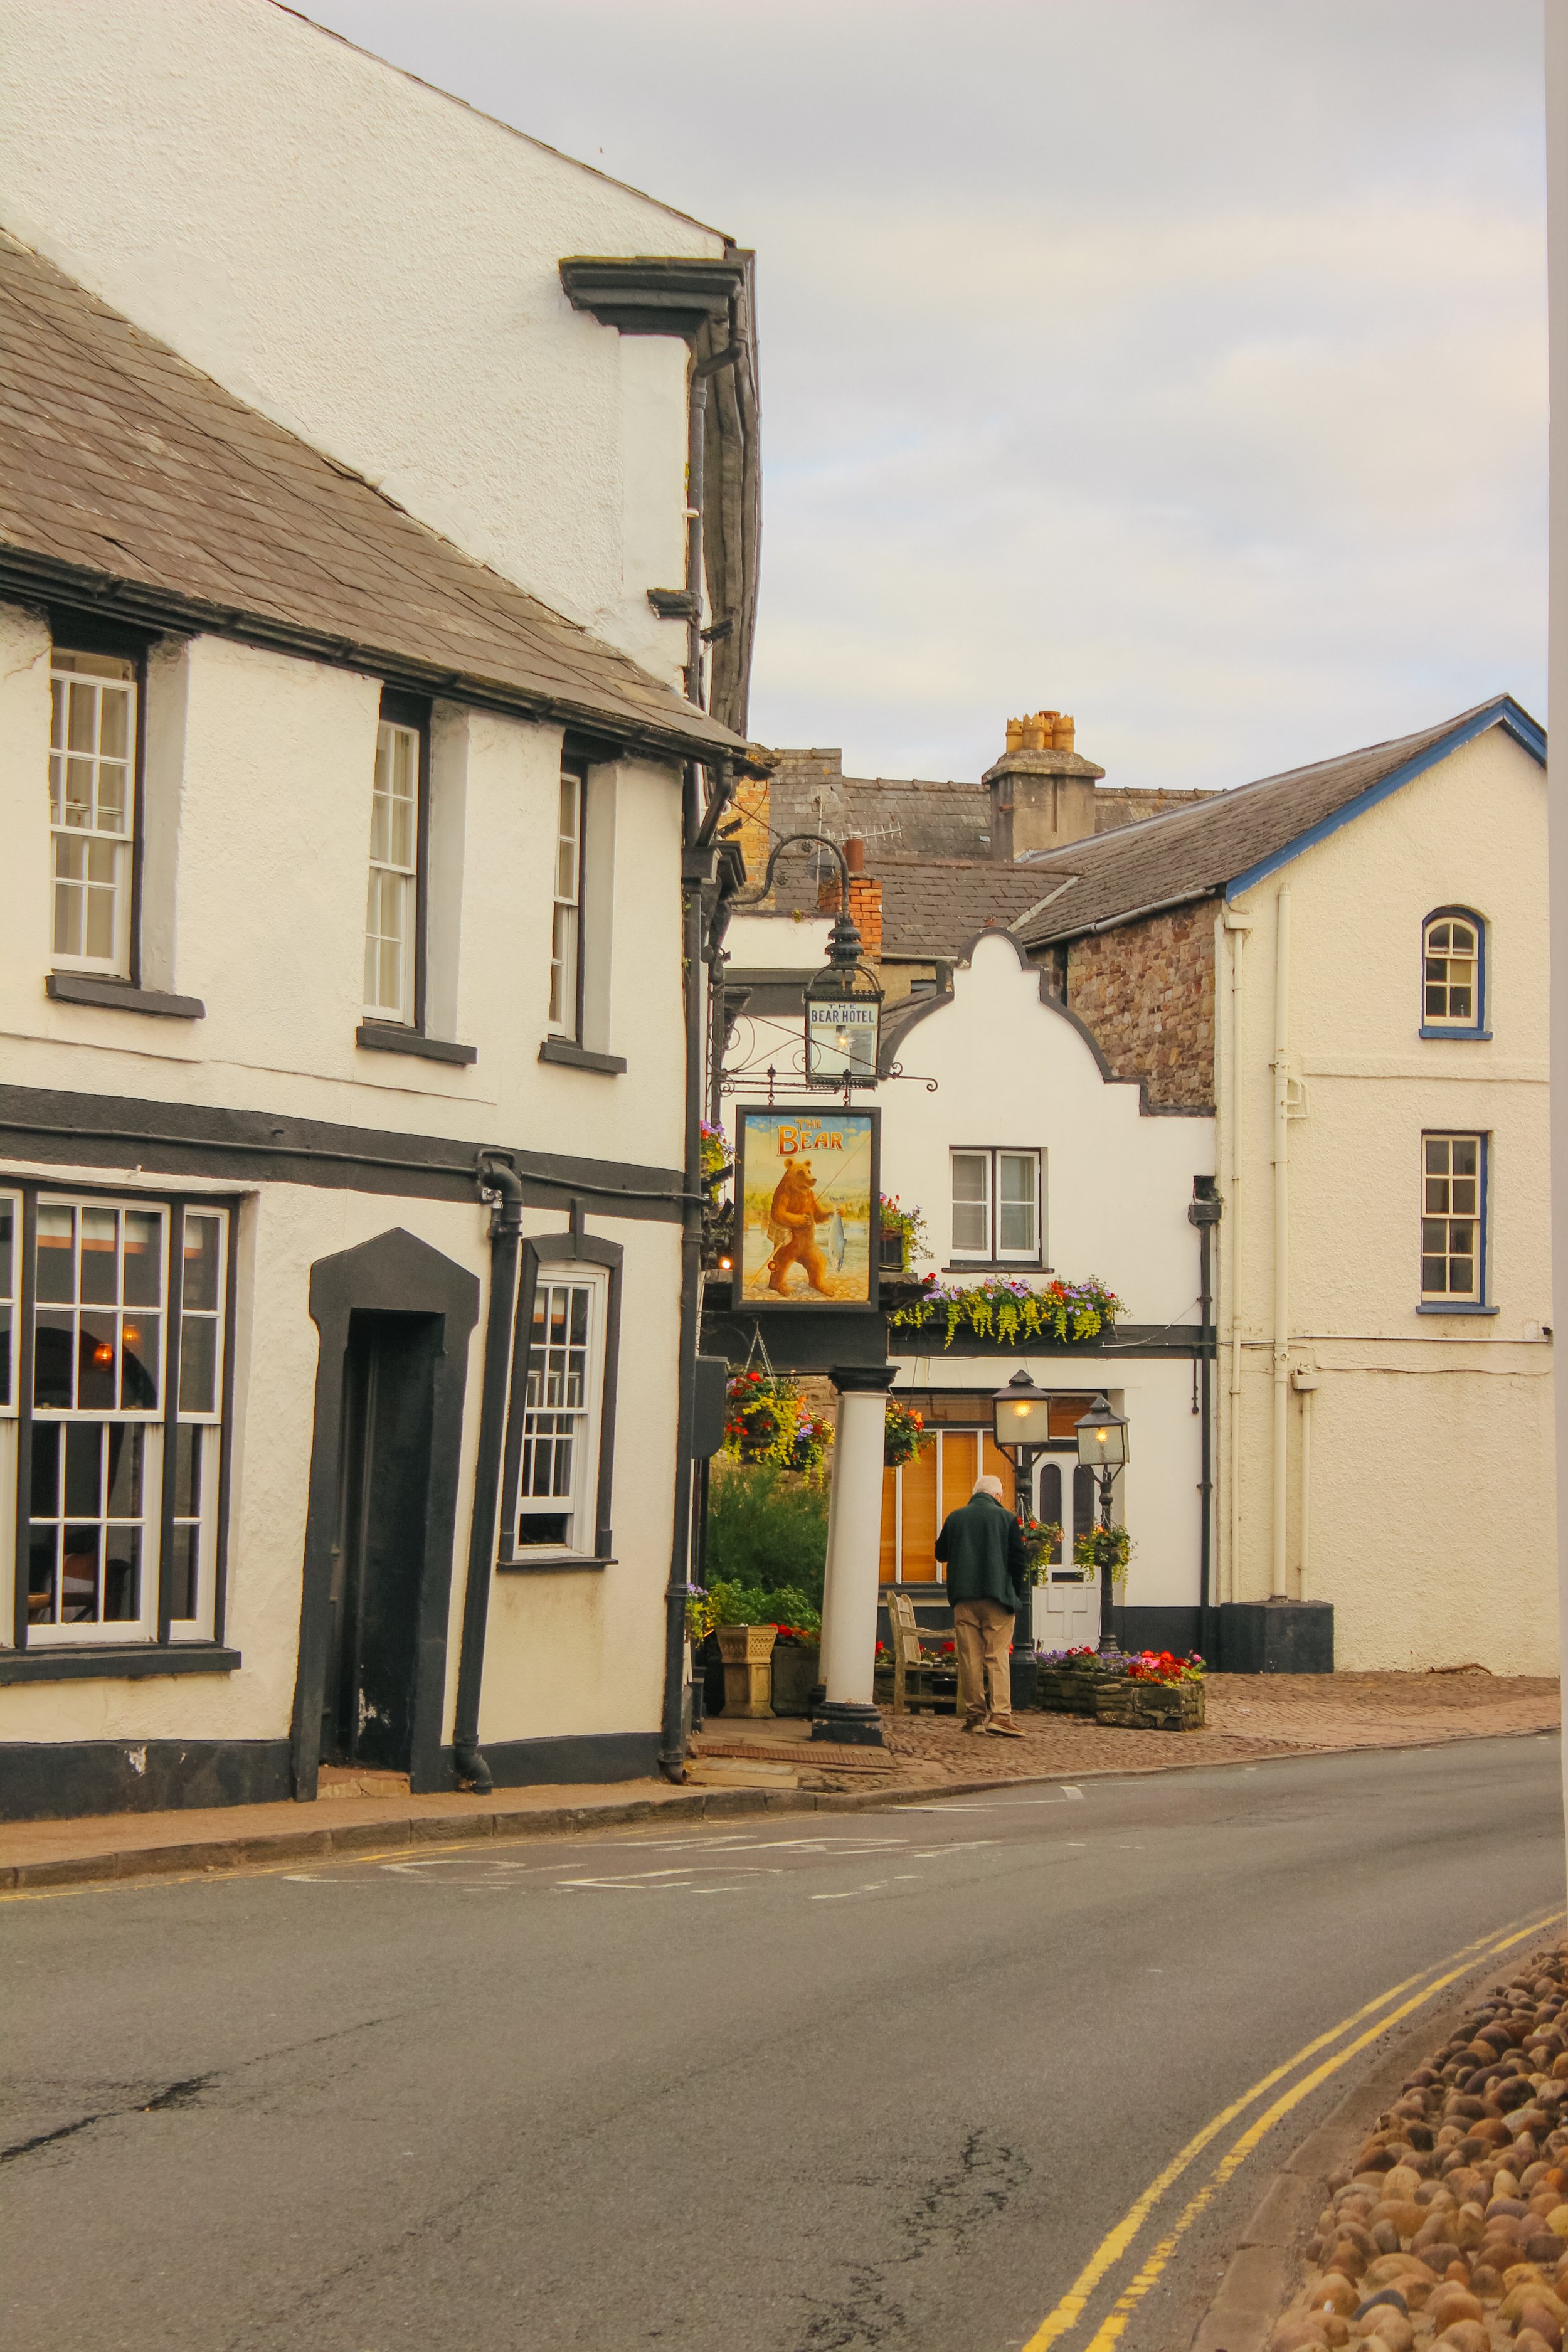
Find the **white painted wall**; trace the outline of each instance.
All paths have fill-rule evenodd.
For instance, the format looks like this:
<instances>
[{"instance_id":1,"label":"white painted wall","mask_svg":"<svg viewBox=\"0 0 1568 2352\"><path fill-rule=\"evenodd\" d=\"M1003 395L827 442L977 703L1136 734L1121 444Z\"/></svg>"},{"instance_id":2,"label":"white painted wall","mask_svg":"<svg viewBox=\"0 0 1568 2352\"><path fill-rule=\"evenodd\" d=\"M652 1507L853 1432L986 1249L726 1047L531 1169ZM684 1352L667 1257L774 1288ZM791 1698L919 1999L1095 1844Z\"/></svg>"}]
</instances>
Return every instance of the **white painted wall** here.
<instances>
[{"instance_id":1,"label":"white painted wall","mask_svg":"<svg viewBox=\"0 0 1568 2352\"><path fill-rule=\"evenodd\" d=\"M677 1170L682 1150L679 772L633 761L594 771L589 785L614 811L600 817L598 998L605 1044L629 1063L619 1077L543 1066L560 731L443 705L433 724L433 1027L447 1010L479 1060L468 1069L357 1050L378 680L205 637L158 650L152 663L159 721L147 765L161 908L155 983L205 999L207 1015L195 1023L50 1002L44 990L49 964L48 636L40 614L0 604L0 1043L10 1084L160 1103L216 1105L450 1139L461 1157L483 1143ZM488 1282L487 1216L482 1207L263 1183L241 1218L228 1634L246 1660L237 1676L20 1685L0 1690L0 1740L283 1738L292 1702L317 1352L307 1305L311 1264L401 1225ZM496 1579L482 1703L483 1737L493 1740L656 1728L658 1717L677 1383L679 1227L598 1215L589 1201L586 1228L626 1246L614 1521L619 1560L605 1571ZM471 1494L482 1318L472 1342L453 1589L452 1688ZM563 1232L566 1214L530 1211L526 1231ZM117 1190L140 1180L87 1167L77 1174ZM0 1177L65 1172L0 1158Z\"/></svg>"},{"instance_id":2,"label":"white painted wall","mask_svg":"<svg viewBox=\"0 0 1568 2352\"><path fill-rule=\"evenodd\" d=\"M249 1191L240 1218L227 1638L245 1661L235 1675L24 1684L0 1688L0 1741L279 1739L288 1737L293 1702L318 1347L307 1304L311 1265L400 1225L489 1284L488 1218L480 1207L268 1183ZM663 1587L669 1541L668 1516L647 1507L649 1494L668 1496L675 1421L679 1239L675 1227L588 1216L586 1230L626 1247L614 1511L618 1562L605 1570L495 1578L482 1701L481 1737L492 1741L658 1728L661 1694ZM478 1425L477 1391L485 1335L483 1306L468 1348L469 1400L464 1421L456 1523L444 1739L450 1738ZM167 1184L87 1166L67 1171L11 1161L0 1173L35 1173L55 1183L161 1192ZM531 1234L563 1233L565 1217L532 1210L524 1223Z\"/></svg>"},{"instance_id":3,"label":"white painted wall","mask_svg":"<svg viewBox=\"0 0 1568 2352\"><path fill-rule=\"evenodd\" d=\"M1289 1122L1289 1360L1316 1369L1304 1592L1335 1604L1337 1663L1348 1668L1422 1667L1476 1660L1499 1672L1550 1671L1557 1650L1552 1472L1552 1277L1548 1204L1548 931L1544 782L1538 764L1494 729L1300 856L1237 900L1235 915L1253 925L1242 951L1240 1122L1233 1120L1235 1048L1228 1020L1230 935L1219 938L1219 1167L1227 1206L1221 1230L1221 1457L1216 1497L1223 1598L1260 1599L1269 1591L1272 1472L1272 1061L1278 892L1291 893L1289 1068L1305 1088L1302 1114ZM1419 1151L1423 1129L1452 1128L1491 1134L1489 1318L1418 1315ZM1491 1043L1419 1038L1420 931L1426 913L1448 904L1469 905L1489 920ZM1302 1400L1290 1396L1288 1467L1289 1592L1303 1591L1300 1486ZM1233 1532L1229 1504L1234 1422L1226 1398L1233 1312L1240 1331L1239 1517ZM1241 1181L1231 1178L1232 1130L1239 1140Z\"/></svg>"},{"instance_id":4,"label":"white painted wall","mask_svg":"<svg viewBox=\"0 0 1568 2352\"><path fill-rule=\"evenodd\" d=\"M0 1026L12 1083L213 1104L673 1167L681 1160L679 771L632 761L595 772L589 788L615 797L614 871L603 874L610 922L590 936L605 1047L628 1061L617 1078L540 1065L548 1003L551 879L562 741L558 729L438 706L433 749L434 1029L445 1004L479 1061L468 1068L358 1049L368 845L379 689L377 679L206 637L168 650L153 665L161 706L180 708L184 765L149 760L149 808L156 811L162 946L148 982L204 1000L202 1022L159 1020L48 1001L47 635L40 616L0 605L0 800L8 853L0 863Z\"/></svg>"},{"instance_id":5,"label":"white painted wall","mask_svg":"<svg viewBox=\"0 0 1568 2352\"><path fill-rule=\"evenodd\" d=\"M722 256L723 236L512 131L266 0L152 0L90 9L50 0L0 0L0 223L241 397L371 479L426 523L675 683L684 654L684 629L650 613L645 590L683 582L687 350L677 338L623 338L567 303L556 266L568 254Z\"/></svg>"},{"instance_id":6,"label":"white painted wall","mask_svg":"<svg viewBox=\"0 0 1568 2352\"><path fill-rule=\"evenodd\" d=\"M1041 1000L1039 971L1023 963L1010 938L984 935L953 974L953 993L909 1029L900 1056L906 1066L939 1081L935 1095L918 1083L894 1080L881 1087L883 1191L924 1212L935 1254L915 1270L949 1266L951 1241L950 1150L961 1145L1037 1149L1044 1154L1048 1265L1066 1280L1097 1275L1121 1297L1129 1323L1196 1323L1199 1242L1186 1216L1194 1175L1214 1171L1212 1119L1142 1114L1139 1086L1107 1080L1083 1032L1056 1003ZM1121 1394L1134 1431L1121 1501L1137 1545L1124 1597L1132 1605L1194 1605L1198 1597L1200 1444L1189 1360L1086 1358L1083 1372L1067 1358L967 1358L945 1352L938 1328L926 1355L900 1360L898 1387L994 1390L1023 1362L1044 1386L1092 1390L1102 1378ZM737 965L783 966L779 944L793 927L773 919L748 919L742 950L732 925L730 943Z\"/></svg>"}]
</instances>

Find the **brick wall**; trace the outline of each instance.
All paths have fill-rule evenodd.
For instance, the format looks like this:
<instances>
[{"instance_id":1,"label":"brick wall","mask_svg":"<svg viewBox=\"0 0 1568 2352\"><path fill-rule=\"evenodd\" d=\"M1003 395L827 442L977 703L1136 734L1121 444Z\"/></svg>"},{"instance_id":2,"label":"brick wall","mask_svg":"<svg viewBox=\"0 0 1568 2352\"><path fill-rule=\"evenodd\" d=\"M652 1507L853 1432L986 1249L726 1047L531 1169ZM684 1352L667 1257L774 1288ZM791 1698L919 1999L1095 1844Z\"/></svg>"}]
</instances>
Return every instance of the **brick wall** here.
<instances>
[{"instance_id":1,"label":"brick wall","mask_svg":"<svg viewBox=\"0 0 1568 2352\"><path fill-rule=\"evenodd\" d=\"M869 961L876 962L881 956L883 926L881 882L863 873L850 874L850 917L860 935L864 957ZM843 886L837 870L818 886L818 907L821 913L838 913Z\"/></svg>"},{"instance_id":2,"label":"brick wall","mask_svg":"<svg viewBox=\"0 0 1568 2352\"><path fill-rule=\"evenodd\" d=\"M1212 1108L1215 1097L1215 904L1213 900L1068 943L1066 950L1066 1003L1089 1027L1117 1077L1146 1078L1152 1103L1190 1108ZM1059 995L1061 950L1047 951L1046 961L1051 992Z\"/></svg>"}]
</instances>

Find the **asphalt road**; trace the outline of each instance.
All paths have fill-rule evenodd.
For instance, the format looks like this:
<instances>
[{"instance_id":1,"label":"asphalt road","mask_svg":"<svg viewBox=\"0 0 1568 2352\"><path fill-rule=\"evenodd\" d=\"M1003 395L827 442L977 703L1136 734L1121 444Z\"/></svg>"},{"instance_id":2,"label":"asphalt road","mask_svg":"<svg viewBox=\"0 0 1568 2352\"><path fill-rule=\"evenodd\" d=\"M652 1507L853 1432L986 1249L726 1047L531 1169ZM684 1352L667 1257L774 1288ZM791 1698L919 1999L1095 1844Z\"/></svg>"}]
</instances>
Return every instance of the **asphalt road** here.
<instances>
[{"instance_id":1,"label":"asphalt road","mask_svg":"<svg viewBox=\"0 0 1568 2352\"><path fill-rule=\"evenodd\" d=\"M0 2045L5 2069L0 2256L6 2352L381 2352L450 2345L467 2352L1007 2352L1026 2343L1139 2191L1215 2112L1359 2006L1489 1932L1544 1916L1563 1896L1556 1741L1539 1738L1020 1790L911 1808L468 1848L211 1880L63 1892L0 1901ZM1201 2214L1126 2326L1127 2352L1179 2352L1269 2159L1327 2112L1375 2048L1299 2105ZM1266 2098L1194 2164L1059 2342L1082 2352L1150 2242Z\"/></svg>"}]
</instances>

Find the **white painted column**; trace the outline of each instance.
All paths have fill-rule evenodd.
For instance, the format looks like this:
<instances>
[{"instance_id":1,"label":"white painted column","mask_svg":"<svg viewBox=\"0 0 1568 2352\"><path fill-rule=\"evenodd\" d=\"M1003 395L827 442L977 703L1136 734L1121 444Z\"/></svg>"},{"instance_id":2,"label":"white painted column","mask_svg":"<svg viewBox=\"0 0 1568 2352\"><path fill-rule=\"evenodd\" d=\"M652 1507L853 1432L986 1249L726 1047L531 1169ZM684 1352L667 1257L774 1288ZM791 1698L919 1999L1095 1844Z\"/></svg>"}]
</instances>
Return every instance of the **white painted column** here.
<instances>
[{"instance_id":1,"label":"white painted column","mask_svg":"<svg viewBox=\"0 0 1568 2352\"><path fill-rule=\"evenodd\" d=\"M880 1721L874 1699L875 1645L879 1600L886 1393L895 1374L893 1366L838 1368L831 1375L839 1393L824 1598L821 1662L826 1698L814 1718L813 1739L882 1745Z\"/></svg>"}]
</instances>

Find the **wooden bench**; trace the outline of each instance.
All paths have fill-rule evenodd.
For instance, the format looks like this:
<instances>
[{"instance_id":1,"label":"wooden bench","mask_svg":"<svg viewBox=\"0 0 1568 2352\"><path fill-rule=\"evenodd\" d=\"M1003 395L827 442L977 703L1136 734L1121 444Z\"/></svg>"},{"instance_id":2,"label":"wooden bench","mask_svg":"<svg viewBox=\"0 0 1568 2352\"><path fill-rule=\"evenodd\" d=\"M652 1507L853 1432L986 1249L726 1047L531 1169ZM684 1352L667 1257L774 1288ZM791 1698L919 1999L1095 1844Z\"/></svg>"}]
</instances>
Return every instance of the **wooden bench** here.
<instances>
[{"instance_id":1,"label":"wooden bench","mask_svg":"<svg viewBox=\"0 0 1568 2352\"><path fill-rule=\"evenodd\" d=\"M935 1676L953 1675L956 1665L928 1653L922 1643L913 1600L910 1595L894 1591L886 1594L892 1656L892 1710L895 1715L936 1710Z\"/></svg>"}]
</instances>

